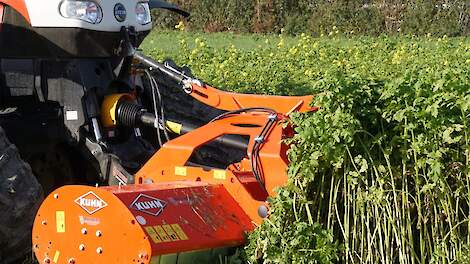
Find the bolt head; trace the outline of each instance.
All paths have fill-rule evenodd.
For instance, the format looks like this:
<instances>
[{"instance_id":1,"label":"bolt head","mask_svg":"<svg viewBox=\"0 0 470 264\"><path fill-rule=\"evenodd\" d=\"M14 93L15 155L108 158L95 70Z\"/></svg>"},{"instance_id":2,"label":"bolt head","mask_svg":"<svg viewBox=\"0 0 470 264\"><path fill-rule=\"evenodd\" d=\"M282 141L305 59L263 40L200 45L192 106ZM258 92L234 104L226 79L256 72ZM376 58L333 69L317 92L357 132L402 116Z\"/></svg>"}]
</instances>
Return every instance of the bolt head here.
<instances>
[{"instance_id":1,"label":"bolt head","mask_svg":"<svg viewBox=\"0 0 470 264\"><path fill-rule=\"evenodd\" d=\"M102 232L99 230L96 231L96 236L99 237L103 236L102 235Z\"/></svg>"},{"instance_id":2,"label":"bolt head","mask_svg":"<svg viewBox=\"0 0 470 264\"><path fill-rule=\"evenodd\" d=\"M85 235L87 234L87 229L86 228L82 228L81 231L82 234Z\"/></svg>"},{"instance_id":3,"label":"bolt head","mask_svg":"<svg viewBox=\"0 0 470 264\"><path fill-rule=\"evenodd\" d=\"M43 263L49 264L50 262L51 264L51 261L47 256L43 261Z\"/></svg>"},{"instance_id":4,"label":"bolt head","mask_svg":"<svg viewBox=\"0 0 470 264\"><path fill-rule=\"evenodd\" d=\"M144 184L151 184L155 182L151 179L148 178L144 180Z\"/></svg>"},{"instance_id":5,"label":"bolt head","mask_svg":"<svg viewBox=\"0 0 470 264\"><path fill-rule=\"evenodd\" d=\"M96 250L96 251L98 254L102 254L103 252L103 251L102 247L98 247Z\"/></svg>"},{"instance_id":6,"label":"bolt head","mask_svg":"<svg viewBox=\"0 0 470 264\"><path fill-rule=\"evenodd\" d=\"M269 213L269 210L267 206L263 205L262 205L258 207L258 214L261 218L265 218L268 217Z\"/></svg>"},{"instance_id":7,"label":"bolt head","mask_svg":"<svg viewBox=\"0 0 470 264\"><path fill-rule=\"evenodd\" d=\"M85 249L85 245L83 244L82 243L79 247L80 252L81 251L84 251Z\"/></svg>"},{"instance_id":8,"label":"bolt head","mask_svg":"<svg viewBox=\"0 0 470 264\"><path fill-rule=\"evenodd\" d=\"M58 197L60 196L56 193L52 196L56 199L60 198Z\"/></svg>"},{"instance_id":9,"label":"bolt head","mask_svg":"<svg viewBox=\"0 0 470 264\"><path fill-rule=\"evenodd\" d=\"M69 264L75 264L75 259L74 258L70 258L68 261Z\"/></svg>"}]
</instances>

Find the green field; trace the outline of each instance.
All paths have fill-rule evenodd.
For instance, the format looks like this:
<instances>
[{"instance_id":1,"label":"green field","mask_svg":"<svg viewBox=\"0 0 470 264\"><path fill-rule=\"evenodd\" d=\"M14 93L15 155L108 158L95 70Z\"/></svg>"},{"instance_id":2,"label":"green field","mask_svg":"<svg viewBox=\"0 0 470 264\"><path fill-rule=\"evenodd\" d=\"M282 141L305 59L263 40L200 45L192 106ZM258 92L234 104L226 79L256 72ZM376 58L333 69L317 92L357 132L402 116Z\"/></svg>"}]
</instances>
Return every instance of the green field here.
<instances>
[{"instance_id":1,"label":"green field","mask_svg":"<svg viewBox=\"0 0 470 264\"><path fill-rule=\"evenodd\" d=\"M222 32L218 33L210 33L212 34L197 32L163 31L159 31L155 30L150 33L146 40L141 46L142 49L147 50L151 50L155 49L173 55L179 53L179 40L184 39L189 41L189 45L194 48L195 46L194 40L197 38L203 38L207 44L209 46L216 49L220 49L227 48L233 45L237 48L246 51L268 46L272 47L276 45L279 37L273 34L264 35L260 34L239 34ZM294 45L296 41L296 37L286 36L285 39L289 45ZM266 44L266 40L269 40L268 45Z\"/></svg>"},{"instance_id":2,"label":"green field","mask_svg":"<svg viewBox=\"0 0 470 264\"><path fill-rule=\"evenodd\" d=\"M313 104L322 107L318 113L292 116L297 134L291 141L289 183L272 202L272 216L256 231L250 235L250 242L245 249L246 259L252 263L261 258L267 263L327 263L340 261L344 263L439 263L468 262L470 235L469 209L470 203L470 118L470 42L466 38L398 37L365 37L345 38L335 33L317 39L304 35L295 38L273 35L238 35L226 33L209 34L155 31L143 45L144 51L158 59L171 57L179 64L188 65L199 78L217 87L241 92L275 94L317 94Z\"/></svg>"}]
</instances>

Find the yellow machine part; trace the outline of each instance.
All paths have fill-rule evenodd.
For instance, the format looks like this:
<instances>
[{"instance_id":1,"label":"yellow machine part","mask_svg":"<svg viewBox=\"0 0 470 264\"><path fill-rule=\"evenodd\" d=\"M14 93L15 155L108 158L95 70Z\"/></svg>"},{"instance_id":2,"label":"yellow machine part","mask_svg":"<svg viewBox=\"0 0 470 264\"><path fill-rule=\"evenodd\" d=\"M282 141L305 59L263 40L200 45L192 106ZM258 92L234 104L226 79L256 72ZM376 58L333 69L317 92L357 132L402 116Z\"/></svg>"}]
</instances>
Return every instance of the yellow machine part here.
<instances>
[{"instance_id":1,"label":"yellow machine part","mask_svg":"<svg viewBox=\"0 0 470 264\"><path fill-rule=\"evenodd\" d=\"M177 134L181 134L181 131L183 126L182 124L170 121L166 121L166 125L169 130Z\"/></svg>"},{"instance_id":2,"label":"yellow machine part","mask_svg":"<svg viewBox=\"0 0 470 264\"><path fill-rule=\"evenodd\" d=\"M115 94L109 95L105 97L101 106L101 117L102 125L107 128L116 126L117 123L116 118L116 108L119 104L120 102L125 101L133 101L134 97L130 94L124 93L120 93L122 94Z\"/></svg>"}]
</instances>

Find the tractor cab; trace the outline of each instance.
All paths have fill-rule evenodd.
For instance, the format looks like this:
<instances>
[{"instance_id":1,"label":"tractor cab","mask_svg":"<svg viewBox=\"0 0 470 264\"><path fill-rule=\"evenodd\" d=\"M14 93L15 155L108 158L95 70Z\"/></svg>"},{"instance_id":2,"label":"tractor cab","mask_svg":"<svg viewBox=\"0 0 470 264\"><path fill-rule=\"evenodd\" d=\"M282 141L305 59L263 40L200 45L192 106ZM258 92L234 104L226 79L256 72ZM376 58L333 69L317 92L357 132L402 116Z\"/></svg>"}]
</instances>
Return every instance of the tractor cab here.
<instances>
[{"instance_id":1,"label":"tractor cab","mask_svg":"<svg viewBox=\"0 0 470 264\"><path fill-rule=\"evenodd\" d=\"M143 40L152 28L151 9L160 8L172 10L189 17L189 14L166 2L150 0L135 1L123 0L25 0L0 0L0 58L25 58L38 57L49 58L54 57L58 58L107 57L121 56L122 46L128 35L133 46L139 46Z\"/></svg>"}]
</instances>

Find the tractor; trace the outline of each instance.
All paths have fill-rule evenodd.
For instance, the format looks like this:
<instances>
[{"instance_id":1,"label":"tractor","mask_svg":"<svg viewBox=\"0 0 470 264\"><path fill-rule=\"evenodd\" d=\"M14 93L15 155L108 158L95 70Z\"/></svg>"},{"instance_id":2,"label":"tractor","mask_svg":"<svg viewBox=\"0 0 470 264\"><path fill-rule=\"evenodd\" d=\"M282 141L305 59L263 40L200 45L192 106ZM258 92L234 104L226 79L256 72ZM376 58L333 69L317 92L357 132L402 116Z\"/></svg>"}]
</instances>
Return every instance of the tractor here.
<instances>
[{"instance_id":1,"label":"tractor","mask_svg":"<svg viewBox=\"0 0 470 264\"><path fill-rule=\"evenodd\" d=\"M252 230L269 215L268 197L276 195L275 189L286 183L287 153L289 147L284 141L294 133L288 122L290 113L316 111L310 106L311 96L288 97L240 94L218 90L194 76L189 68L179 66L170 60L159 62L139 52L138 47L152 29L151 9L166 9L186 17L190 15L173 4L152 0L0 0L0 263L18 263L32 250L38 263L185 263L210 262L209 257L196 260L199 252L217 254L225 249L243 245L246 233Z\"/></svg>"}]
</instances>

